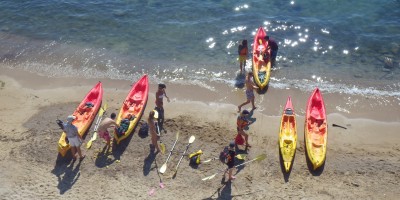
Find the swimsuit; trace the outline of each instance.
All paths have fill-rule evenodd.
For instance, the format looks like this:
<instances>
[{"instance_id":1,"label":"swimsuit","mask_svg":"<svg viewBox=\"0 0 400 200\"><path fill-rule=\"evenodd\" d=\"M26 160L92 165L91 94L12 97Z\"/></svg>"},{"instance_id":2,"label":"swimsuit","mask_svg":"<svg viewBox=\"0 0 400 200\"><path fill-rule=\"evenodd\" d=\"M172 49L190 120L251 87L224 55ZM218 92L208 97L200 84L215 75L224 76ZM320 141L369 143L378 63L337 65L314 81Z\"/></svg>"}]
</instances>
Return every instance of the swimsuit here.
<instances>
[{"instance_id":1,"label":"swimsuit","mask_svg":"<svg viewBox=\"0 0 400 200\"><path fill-rule=\"evenodd\" d=\"M253 90L248 90L247 88L246 92L246 96L248 100L250 100L254 98L254 94Z\"/></svg>"}]
</instances>

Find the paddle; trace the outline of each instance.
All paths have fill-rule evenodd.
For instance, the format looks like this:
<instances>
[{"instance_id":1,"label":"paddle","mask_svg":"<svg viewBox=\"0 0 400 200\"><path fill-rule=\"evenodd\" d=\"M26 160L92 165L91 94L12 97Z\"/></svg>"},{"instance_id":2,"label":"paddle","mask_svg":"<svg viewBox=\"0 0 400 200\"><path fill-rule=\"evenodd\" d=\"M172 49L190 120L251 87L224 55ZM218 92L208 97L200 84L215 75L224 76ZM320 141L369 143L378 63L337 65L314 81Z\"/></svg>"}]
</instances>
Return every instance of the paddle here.
<instances>
[{"instance_id":1,"label":"paddle","mask_svg":"<svg viewBox=\"0 0 400 200\"><path fill-rule=\"evenodd\" d=\"M333 127L337 127L345 129L348 129L346 127L335 124L332 124Z\"/></svg>"},{"instance_id":2,"label":"paddle","mask_svg":"<svg viewBox=\"0 0 400 200\"><path fill-rule=\"evenodd\" d=\"M234 156L240 160L244 160L246 158L246 154L237 154L239 155ZM203 163L207 163L217 159L219 158L212 158L204 161L201 162Z\"/></svg>"},{"instance_id":3,"label":"paddle","mask_svg":"<svg viewBox=\"0 0 400 200\"><path fill-rule=\"evenodd\" d=\"M167 168L167 163L169 159L176 144L178 140L179 136L179 130L176 135L176 139L170 151L166 161L159 170L159 172L163 174L166 170Z\"/></svg>"},{"instance_id":4,"label":"paddle","mask_svg":"<svg viewBox=\"0 0 400 200\"><path fill-rule=\"evenodd\" d=\"M251 162L264 160L266 158L266 154L262 154L253 159L245 162L241 164L234 166L234 168L236 168L240 166L244 165ZM212 179L217 175L222 172L226 171L226 169L224 170L222 170L210 176L206 177L202 179L204 181Z\"/></svg>"},{"instance_id":5,"label":"paddle","mask_svg":"<svg viewBox=\"0 0 400 200\"><path fill-rule=\"evenodd\" d=\"M156 125L159 138L160 142L160 149L162 154L165 154L166 148L164 143L163 145L161 138L161 134L158 123Z\"/></svg>"},{"instance_id":6,"label":"paddle","mask_svg":"<svg viewBox=\"0 0 400 200\"><path fill-rule=\"evenodd\" d=\"M97 131L100 123L103 116L106 111L108 104L107 106L107 101L100 109L97 120L96 119L95 129L94 127L94 132L91 139L90 139L86 145L86 148L89 149L91 148L92 144L92 142L96 140L97 138Z\"/></svg>"},{"instance_id":7,"label":"paddle","mask_svg":"<svg viewBox=\"0 0 400 200\"><path fill-rule=\"evenodd\" d=\"M192 135L189 139L189 141L184 152L183 153L175 169L175 172L173 176L175 176L179 167L180 164L182 160L185 155L185 154L188 149L191 143L192 144L194 142L195 138L196 137Z\"/></svg>"}]
</instances>

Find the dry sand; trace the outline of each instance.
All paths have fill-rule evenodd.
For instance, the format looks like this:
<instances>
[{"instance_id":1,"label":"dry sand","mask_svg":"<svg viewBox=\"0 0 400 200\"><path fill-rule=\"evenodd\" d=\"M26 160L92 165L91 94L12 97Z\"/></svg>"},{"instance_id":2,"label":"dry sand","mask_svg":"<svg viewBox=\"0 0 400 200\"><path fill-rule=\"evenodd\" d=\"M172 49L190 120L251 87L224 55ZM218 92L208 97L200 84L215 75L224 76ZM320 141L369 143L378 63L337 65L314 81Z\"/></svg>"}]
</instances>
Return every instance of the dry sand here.
<instances>
[{"instance_id":1,"label":"dry sand","mask_svg":"<svg viewBox=\"0 0 400 200\"><path fill-rule=\"evenodd\" d=\"M392 115L391 120L375 120L390 117L386 115L373 115L366 117L351 117L336 113L330 113L327 104L329 129L327 161L323 169L315 172L308 169L304 152L303 127L304 115L300 107L297 116L299 141L293 168L290 174L282 174L277 143L281 108L285 101L270 101L265 107L271 107L270 111L256 110L250 117L255 123L249 127L250 141L253 146L248 152L246 161L264 152L267 156L265 160L248 165L239 169L234 182L226 182L221 174L208 181L200 180L226 167L217 160L202 164L197 168L190 167L185 156L175 177L173 171L191 135L197 137L188 152L203 150L202 160L218 156L219 152L235 135L236 106L243 97L243 91L237 90L238 99L232 99L233 104L223 102L223 96L211 95L204 98L217 99L214 104L209 101L194 101L190 99L191 88L184 95L169 87L168 91L173 100L169 103L165 103L166 121L164 126L168 132L161 137L168 150L172 147L176 133L180 131L180 137L164 175L159 174L157 169L163 164L167 156L161 154L155 155L150 153L150 137L138 134L140 125L134 130L134 134L119 145L114 147L113 153L108 156L101 152L104 145L102 139L96 140L90 150L82 149L87 156L82 162L72 162L70 154L63 159L57 153L57 142L61 133L55 122L56 118L63 119L74 110L83 97L98 80L88 80L41 77L24 72L12 73L12 70L0 68L0 166L0 199L248 199L398 199L400 176L399 116ZM128 81L102 80L105 92L104 99L110 105L107 114L117 112L130 86ZM154 106L154 93L152 92L142 121L146 119L148 113ZM267 94L279 96L282 91L271 89ZM346 126L347 130L331 126L332 122ZM330 95L326 98L346 98L339 95ZM92 135L91 130L85 140L86 143ZM398 107L384 109L398 111ZM154 92L156 87L151 85L150 90ZM165 188L160 188L160 182L164 184ZM155 192L150 197L149 191ZM200 95L198 91L192 95Z\"/></svg>"}]
</instances>

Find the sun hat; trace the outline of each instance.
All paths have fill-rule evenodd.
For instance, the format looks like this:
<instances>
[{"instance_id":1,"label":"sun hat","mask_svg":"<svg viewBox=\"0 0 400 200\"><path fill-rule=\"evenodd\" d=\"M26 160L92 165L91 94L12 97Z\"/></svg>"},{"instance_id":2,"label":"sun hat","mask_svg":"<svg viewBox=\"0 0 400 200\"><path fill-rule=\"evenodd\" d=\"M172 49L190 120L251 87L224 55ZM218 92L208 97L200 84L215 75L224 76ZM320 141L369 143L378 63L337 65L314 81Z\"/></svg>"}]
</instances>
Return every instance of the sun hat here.
<instances>
[{"instance_id":1,"label":"sun hat","mask_svg":"<svg viewBox=\"0 0 400 200\"><path fill-rule=\"evenodd\" d=\"M242 114L246 115L250 114L249 111L245 110L244 111L243 109Z\"/></svg>"},{"instance_id":2,"label":"sun hat","mask_svg":"<svg viewBox=\"0 0 400 200\"><path fill-rule=\"evenodd\" d=\"M76 117L72 115L69 115L67 118L67 122L71 123L72 121L76 119Z\"/></svg>"}]
</instances>

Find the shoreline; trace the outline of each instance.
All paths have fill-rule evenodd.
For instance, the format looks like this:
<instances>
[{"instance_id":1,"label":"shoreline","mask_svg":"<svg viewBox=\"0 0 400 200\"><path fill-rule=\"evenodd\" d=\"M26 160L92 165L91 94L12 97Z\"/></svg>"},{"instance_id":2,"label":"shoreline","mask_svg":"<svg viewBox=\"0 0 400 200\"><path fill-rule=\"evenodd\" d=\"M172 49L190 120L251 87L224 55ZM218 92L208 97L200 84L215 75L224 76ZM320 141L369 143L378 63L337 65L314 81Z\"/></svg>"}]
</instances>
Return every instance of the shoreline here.
<instances>
[{"instance_id":1,"label":"shoreline","mask_svg":"<svg viewBox=\"0 0 400 200\"><path fill-rule=\"evenodd\" d=\"M399 121L385 121L390 116L372 116L368 118L356 118L363 113L345 114L331 111L335 106L327 104L329 130L327 160L322 173L314 173L308 169L304 150L303 127L304 117L301 106L305 101L307 94L294 90L282 91L271 87L265 95L256 95L259 105L270 105L256 109L250 117L256 122L247 129L252 147L247 153L248 160L262 154L268 155L265 160L247 165L239 169L234 182L225 182L221 174L207 182L200 180L226 167L217 160L194 168L189 167L187 158L182 160L177 176L173 179L173 170L187 144L187 140L192 134L197 138L190 147L188 153L192 153L200 149L204 152L202 156L203 161L218 155L222 149L235 136L236 104L243 102L244 94L241 89L231 89L224 85L215 85L215 92L196 86L181 86L174 84L167 84L167 94L172 99L170 103L165 102L165 127L168 132L161 137L168 150L172 147L176 133L180 132L179 141L168 165L168 170L163 176L157 173L158 169L165 161L167 155L149 153L150 138L139 134L139 125L127 140L114 147L113 153L109 155L102 153L103 140L99 138L93 144L92 148L88 150L82 146L83 153L88 156L81 162L72 162L70 156L59 158L56 145L61 133L55 122L56 118L64 119L76 106L91 87L99 80L87 79L50 78L19 71L1 69L0 81L6 82L1 89L0 109L2 114L0 121L3 125L0 130L0 179L4 183L0 187L0 195L8 199L75 199L82 198L141 199L233 199L262 199L266 197L292 199L342 199L379 198L396 199L400 194L397 188L400 182L400 174L398 170L400 153ZM298 145L292 171L288 174L283 174L281 170L277 143L281 110L288 94L302 96L294 100L297 124ZM130 87L130 82L102 79L104 90L103 99L108 102L107 116L112 112L117 112ZM154 95L156 84L152 82L147 106L141 121L146 121L149 111L154 107ZM347 99L345 97L326 94L324 102L330 102L334 99ZM93 133L93 124L84 141L87 142ZM332 127L333 123L344 125L347 129ZM160 180L166 188L159 188ZM397 109L393 106L391 112L395 113ZM367 113L377 113L373 109ZM150 196L151 191L156 192Z\"/></svg>"}]
</instances>

